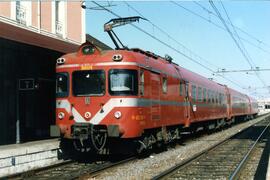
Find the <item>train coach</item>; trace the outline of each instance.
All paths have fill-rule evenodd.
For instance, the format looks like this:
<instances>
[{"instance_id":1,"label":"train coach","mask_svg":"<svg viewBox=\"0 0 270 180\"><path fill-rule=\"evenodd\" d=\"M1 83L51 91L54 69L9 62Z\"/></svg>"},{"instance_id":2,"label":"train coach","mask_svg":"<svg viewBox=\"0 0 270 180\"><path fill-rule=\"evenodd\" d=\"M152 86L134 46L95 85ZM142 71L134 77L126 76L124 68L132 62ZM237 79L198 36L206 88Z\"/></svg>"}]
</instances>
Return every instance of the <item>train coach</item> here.
<instances>
[{"instance_id":1,"label":"train coach","mask_svg":"<svg viewBox=\"0 0 270 180\"><path fill-rule=\"evenodd\" d=\"M98 153L106 149L121 148L115 144L131 143L131 147L139 153L146 149L150 149L159 144L163 144L180 138L181 132L186 131L194 132L200 129L216 129L231 123L238 119L249 119L257 114L257 104L255 100L226 86L217 83L181 67L174 63L169 56L163 58L153 53L137 49L102 51L92 44L88 42L81 45L78 52L65 55L57 60L57 79L56 126L51 126L51 135L56 136L61 136L62 143L70 145L79 152L94 151Z\"/></svg>"}]
</instances>

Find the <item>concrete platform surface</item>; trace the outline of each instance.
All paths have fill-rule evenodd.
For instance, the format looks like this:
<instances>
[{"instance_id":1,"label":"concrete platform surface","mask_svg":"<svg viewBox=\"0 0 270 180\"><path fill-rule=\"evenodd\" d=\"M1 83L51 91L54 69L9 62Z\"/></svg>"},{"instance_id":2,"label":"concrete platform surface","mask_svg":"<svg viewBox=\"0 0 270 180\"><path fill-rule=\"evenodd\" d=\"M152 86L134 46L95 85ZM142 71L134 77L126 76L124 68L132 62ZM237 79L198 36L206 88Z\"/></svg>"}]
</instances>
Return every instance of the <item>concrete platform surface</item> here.
<instances>
[{"instance_id":1,"label":"concrete platform surface","mask_svg":"<svg viewBox=\"0 0 270 180\"><path fill-rule=\"evenodd\" d=\"M270 180L270 155L269 155L268 168L267 169L266 180Z\"/></svg>"},{"instance_id":2,"label":"concrete platform surface","mask_svg":"<svg viewBox=\"0 0 270 180\"><path fill-rule=\"evenodd\" d=\"M59 163L64 160L59 159L59 139L51 139L47 140L36 141L25 143L20 144L4 145L0 146L0 177L4 177L10 175L27 171L43 167Z\"/></svg>"}]
</instances>

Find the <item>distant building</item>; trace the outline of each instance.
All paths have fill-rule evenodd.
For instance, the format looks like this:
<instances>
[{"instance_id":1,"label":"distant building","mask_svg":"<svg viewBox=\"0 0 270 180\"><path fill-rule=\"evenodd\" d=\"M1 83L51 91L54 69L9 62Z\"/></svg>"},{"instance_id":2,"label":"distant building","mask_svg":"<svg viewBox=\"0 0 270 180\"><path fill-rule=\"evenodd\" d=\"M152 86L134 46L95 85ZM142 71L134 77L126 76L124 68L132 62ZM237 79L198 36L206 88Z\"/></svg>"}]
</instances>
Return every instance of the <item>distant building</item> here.
<instances>
[{"instance_id":1,"label":"distant building","mask_svg":"<svg viewBox=\"0 0 270 180\"><path fill-rule=\"evenodd\" d=\"M258 102L258 106L259 112L260 114L269 113L270 111L270 99L269 98L265 98L263 99L259 99Z\"/></svg>"},{"instance_id":2,"label":"distant building","mask_svg":"<svg viewBox=\"0 0 270 180\"><path fill-rule=\"evenodd\" d=\"M55 119L55 60L63 54L76 51L79 45L85 41L85 10L81 8L81 2L77 1L39 1L0 1L0 99L0 145L14 143L17 141L27 141L37 139L41 139L49 137L49 126L54 123Z\"/></svg>"}]
</instances>

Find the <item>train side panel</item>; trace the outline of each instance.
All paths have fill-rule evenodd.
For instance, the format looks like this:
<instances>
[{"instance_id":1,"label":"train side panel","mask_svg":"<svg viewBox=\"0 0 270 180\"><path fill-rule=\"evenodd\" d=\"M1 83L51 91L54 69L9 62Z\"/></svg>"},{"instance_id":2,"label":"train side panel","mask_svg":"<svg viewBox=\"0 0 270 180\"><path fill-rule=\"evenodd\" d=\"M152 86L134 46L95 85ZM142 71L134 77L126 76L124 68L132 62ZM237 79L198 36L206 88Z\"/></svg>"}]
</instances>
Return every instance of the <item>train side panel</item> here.
<instances>
[{"instance_id":1,"label":"train side panel","mask_svg":"<svg viewBox=\"0 0 270 180\"><path fill-rule=\"evenodd\" d=\"M230 97L231 105L230 103L231 109L231 116L233 117L244 116L250 114L250 104L248 96L245 95L237 91L230 88L229 89Z\"/></svg>"},{"instance_id":2,"label":"train side panel","mask_svg":"<svg viewBox=\"0 0 270 180\"><path fill-rule=\"evenodd\" d=\"M184 79L189 85L189 91L190 113L190 122L196 122L213 120L222 119L228 119L227 112L227 108L226 90L225 86L221 85L190 71L189 71L181 67L181 74Z\"/></svg>"}]
</instances>

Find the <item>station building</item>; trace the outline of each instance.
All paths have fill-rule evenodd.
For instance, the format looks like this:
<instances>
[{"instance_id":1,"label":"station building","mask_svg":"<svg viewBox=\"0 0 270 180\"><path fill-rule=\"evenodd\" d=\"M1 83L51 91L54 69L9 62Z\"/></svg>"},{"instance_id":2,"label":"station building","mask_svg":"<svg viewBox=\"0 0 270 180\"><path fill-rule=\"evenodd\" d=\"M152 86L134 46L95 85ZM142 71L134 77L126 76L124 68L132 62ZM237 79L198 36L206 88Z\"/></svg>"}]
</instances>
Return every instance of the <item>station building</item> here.
<instances>
[{"instance_id":1,"label":"station building","mask_svg":"<svg viewBox=\"0 0 270 180\"><path fill-rule=\"evenodd\" d=\"M57 1L5 1L0 3L0 145L16 143L47 138L49 137L49 126L54 123L55 117L55 60L63 54L76 51L79 45L85 41L85 10L81 8L81 2Z\"/></svg>"}]
</instances>

